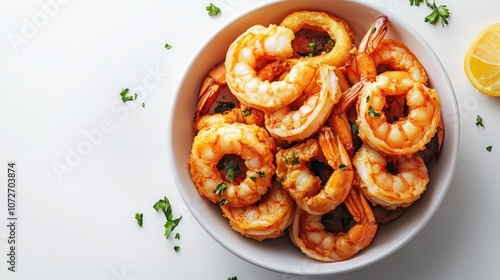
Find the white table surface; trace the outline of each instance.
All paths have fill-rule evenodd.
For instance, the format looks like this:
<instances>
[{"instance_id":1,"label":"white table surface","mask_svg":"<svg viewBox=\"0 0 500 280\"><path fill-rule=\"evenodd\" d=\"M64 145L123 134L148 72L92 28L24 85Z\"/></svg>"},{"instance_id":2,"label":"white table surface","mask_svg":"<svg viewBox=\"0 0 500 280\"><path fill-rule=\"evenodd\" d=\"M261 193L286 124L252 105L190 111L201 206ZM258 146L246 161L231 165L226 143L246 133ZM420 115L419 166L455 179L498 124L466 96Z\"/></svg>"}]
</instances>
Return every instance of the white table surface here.
<instances>
[{"instance_id":1,"label":"white table surface","mask_svg":"<svg viewBox=\"0 0 500 280\"><path fill-rule=\"evenodd\" d=\"M236 276L240 279L308 279L268 271L245 262L227 251L206 234L186 208L174 184L167 159L167 140L168 108L180 74L196 49L214 30L248 8L263 1L223 0L212 1L223 10L220 16L210 18L205 10L210 1L193 0L188 1L149 0L69 1L44 0L2 1L0 5L0 178L0 279L99 279L108 280L195 279L225 279ZM473 279L500 279L500 224L497 219L500 208L500 184L497 176L500 171L500 99L481 95L469 83L463 71L463 59L468 46L481 29L500 21L498 3L489 0L467 1L437 0L438 4L447 4L452 14L448 27L427 24L422 20L431 11L424 6L411 7L408 0L376 0L389 10L389 17L399 16L420 32L441 59L452 81L460 108L461 140L456 174L441 207L425 228L409 243L391 256L364 269L334 277L338 279L426 279L452 280ZM15 160L17 168L16 227L16 273L8 271L9 228L7 218L7 164ZM163 217L151 207L162 196L170 198L175 216L184 216L176 231L181 233L181 240L163 238ZM124 111L118 94L122 88L141 89L147 88L142 97L146 107L130 107ZM133 217L136 212L144 212L144 226L140 228ZM483 118L485 129L475 125L477 114ZM182 247L178 253L172 249L175 245ZM170 50L164 48L165 42L173 46ZM75 157L76 149L84 154ZM492 144L493 150L485 151Z\"/></svg>"}]
</instances>

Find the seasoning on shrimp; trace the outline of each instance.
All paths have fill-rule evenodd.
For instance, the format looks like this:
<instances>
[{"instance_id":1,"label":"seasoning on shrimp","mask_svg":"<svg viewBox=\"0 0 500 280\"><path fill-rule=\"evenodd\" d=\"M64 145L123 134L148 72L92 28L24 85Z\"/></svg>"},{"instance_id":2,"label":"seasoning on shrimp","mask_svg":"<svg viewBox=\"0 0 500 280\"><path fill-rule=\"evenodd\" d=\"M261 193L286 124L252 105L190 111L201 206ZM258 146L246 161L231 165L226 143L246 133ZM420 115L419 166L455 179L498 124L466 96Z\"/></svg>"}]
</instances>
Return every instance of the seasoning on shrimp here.
<instances>
[{"instance_id":1,"label":"seasoning on shrimp","mask_svg":"<svg viewBox=\"0 0 500 280\"><path fill-rule=\"evenodd\" d=\"M232 207L227 205L221 206L223 215L228 218L230 227L244 236L260 241L267 239L279 237L283 235L287 227L291 224L296 205L293 200L287 192L282 187L278 182L273 181L273 185L269 190L256 204L244 207Z\"/></svg>"},{"instance_id":2,"label":"seasoning on shrimp","mask_svg":"<svg viewBox=\"0 0 500 280\"><path fill-rule=\"evenodd\" d=\"M227 52L225 62L227 84L235 96L243 103L251 107L263 110L267 110L281 107L289 104L298 98L309 84L314 76L315 68L314 64L309 61L299 61L291 67L290 71L286 73L283 79L275 81L271 81L263 79L257 75L257 68L259 60L283 60L288 58L294 53L290 43L294 37L293 32L288 28L281 26L271 25L267 27L260 25L256 25L251 27L237 38L230 46Z\"/></svg>"},{"instance_id":3,"label":"seasoning on shrimp","mask_svg":"<svg viewBox=\"0 0 500 280\"><path fill-rule=\"evenodd\" d=\"M239 123L227 124L223 123L201 129L195 137L193 143L189 161L189 165L192 179L200 194L215 203L223 202L230 206L240 207L250 205L258 201L271 185L272 177L275 171L274 156L276 147L274 139L262 128L255 125L248 125ZM219 162L226 156L238 156L243 162L247 172L241 171L244 176L240 182L224 178L220 171ZM221 183L226 185L223 191L217 191Z\"/></svg>"},{"instance_id":4,"label":"seasoning on shrimp","mask_svg":"<svg viewBox=\"0 0 500 280\"><path fill-rule=\"evenodd\" d=\"M290 142L302 141L317 132L325 123L333 107L338 101L342 93L338 86L338 80L332 67L324 65L317 69L314 81L305 91L303 96L291 104L266 113L265 116L265 124L266 128L272 136L278 140Z\"/></svg>"},{"instance_id":5,"label":"seasoning on shrimp","mask_svg":"<svg viewBox=\"0 0 500 280\"><path fill-rule=\"evenodd\" d=\"M372 202L393 210L397 207L407 207L420 198L426 187L429 180L428 172L424 162L418 153L414 153L410 157L402 156L392 161L395 171L391 172L387 169L388 164L388 160L368 145L364 144L357 152L353 159L353 163L357 171L357 176L362 193Z\"/></svg>"},{"instance_id":6,"label":"seasoning on shrimp","mask_svg":"<svg viewBox=\"0 0 500 280\"><path fill-rule=\"evenodd\" d=\"M376 234L378 227L374 216L372 210L362 194L357 190L353 188L346 199L344 204L354 219L355 223L347 232L333 233L326 230L325 226L322 222L322 216L311 214L299 208L297 208L294 220L290 233L290 237L293 243L305 254L309 257L320 261L331 262L346 260L352 257L362 250L369 246Z\"/></svg>"},{"instance_id":7,"label":"seasoning on shrimp","mask_svg":"<svg viewBox=\"0 0 500 280\"><path fill-rule=\"evenodd\" d=\"M366 84L363 88L358 99L357 106L358 115L357 122L359 130L359 137L376 150L385 154L394 156L409 155L424 149L426 145L434 135L441 119L440 110L440 101L436 90L425 86L420 83L413 81L408 72L400 71L389 71L378 75L376 82ZM400 118L396 121L388 120L384 111L387 95L398 95L405 96L406 105L408 108L407 116Z\"/></svg>"},{"instance_id":8,"label":"seasoning on shrimp","mask_svg":"<svg viewBox=\"0 0 500 280\"><path fill-rule=\"evenodd\" d=\"M320 133L320 140L310 138L305 142L296 145L288 149L282 149L276 154L277 164L276 176L283 179L281 182L284 188L289 192L296 202L299 207L312 214L321 215L330 212L345 200L352 186L354 177L354 173L349 156L340 141L336 138L328 127L324 127ZM329 177L324 186L322 186L322 179L316 176L310 168L311 161L316 160L324 160L334 171Z\"/></svg>"}]
</instances>

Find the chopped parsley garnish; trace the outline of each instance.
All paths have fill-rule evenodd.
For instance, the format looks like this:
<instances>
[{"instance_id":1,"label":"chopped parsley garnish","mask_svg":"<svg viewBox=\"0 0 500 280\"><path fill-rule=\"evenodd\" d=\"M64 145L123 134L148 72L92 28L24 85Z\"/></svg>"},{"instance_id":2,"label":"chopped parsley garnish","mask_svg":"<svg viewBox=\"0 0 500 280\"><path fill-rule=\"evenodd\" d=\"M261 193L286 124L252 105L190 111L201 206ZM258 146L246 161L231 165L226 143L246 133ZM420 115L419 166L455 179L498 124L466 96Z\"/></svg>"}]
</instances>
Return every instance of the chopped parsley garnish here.
<instances>
[{"instance_id":1,"label":"chopped parsley garnish","mask_svg":"<svg viewBox=\"0 0 500 280\"><path fill-rule=\"evenodd\" d=\"M231 102L219 102L215 109L214 110L215 113L222 113L226 111L228 111L234 108L235 107L235 103Z\"/></svg>"},{"instance_id":2,"label":"chopped parsley garnish","mask_svg":"<svg viewBox=\"0 0 500 280\"><path fill-rule=\"evenodd\" d=\"M372 117L381 116L379 115L381 114L376 111L375 110L372 106L370 106L368 111L368 115L371 117Z\"/></svg>"},{"instance_id":3,"label":"chopped parsley garnish","mask_svg":"<svg viewBox=\"0 0 500 280\"><path fill-rule=\"evenodd\" d=\"M179 252L180 248L180 246L174 246L173 248L175 252Z\"/></svg>"},{"instance_id":4,"label":"chopped parsley garnish","mask_svg":"<svg viewBox=\"0 0 500 280\"><path fill-rule=\"evenodd\" d=\"M143 101L142 105L143 109L145 107L145 103Z\"/></svg>"},{"instance_id":5,"label":"chopped parsley garnish","mask_svg":"<svg viewBox=\"0 0 500 280\"><path fill-rule=\"evenodd\" d=\"M228 280L237 280L237 277L235 276L233 277L228 278Z\"/></svg>"},{"instance_id":6,"label":"chopped parsley garnish","mask_svg":"<svg viewBox=\"0 0 500 280\"><path fill-rule=\"evenodd\" d=\"M136 219L139 226L142 227L143 223L143 213L136 213L135 215L135 219Z\"/></svg>"},{"instance_id":7,"label":"chopped parsley garnish","mask_svg":"<svg viewBox=\"0 0 500 280\"><path fill-rule=\"evenodd\" d=\"M432 9L432 10L431 14L430 14L425 17L424 22L427 22L431 24L436 24L440 19L443 27L448 24L448 20L447 20L450 16L451 14L448 9L446 5L442 5L438 6L436 5L435 0L432 3L428 0L409 0L411 6L419 6L421 2L425 2L426 6Z\"/></svg>"},{"instance_id":8,"label":"chopped parsley garnish","mask_svg":"<svg viewBox=\"0 0 500 280\"><path fill-rule=\"evenodd\" d=\"M256 182L257 178L254 176L250 176L250 179L254 182Z\"/></svg>"},{"instance_id":9,"label":"chopped parsley garnish","mask_svg":"<svg viewBox=\"0 0 500 280\"><path fill-rule=\"evenodd\" d=\"M339 165L339 169L343 171L346 170L347 165L342 163L342 164Z\"/></svg>"},{"instance_id":10,"label":"chopped parsley garnish","mask_svg":"<svg viewBox=\"0 0 500 280\"><path fill-rule=\"evenodd\" d=\"M180 233L176 233L175 238L176 239L180 240Z\"/></svg>"},{"instance_id":11,"label":"chopped parsley garnish","mask_svg":"<svg viewBox=\"0 0 500 280\"><path fill-rule=\"evenodd\" d=\"M128 88L124 88L120 93L121 98L124 103L128 101L132 101L136 99L137 99L137 94L136 92L133 96L127 95L129 93L129 89Z\"/></svg>"},{"instance_id":12,"label":"chopped parsley garnish","mask_svg":"<svg viewBox=\"0 0 500 280\"><path fill-rule=\"evenodd\" d=\"M284 162L284 163L288 165L288 164L297 165L299 164L299 160L297 156L292 152L290 153L285 157Z\"/></svg>"},{"instance_id":13,"label":"chopped parsley garnish","mask_svg":"<svg viewBox=\"0 0 500 280\"><path fill-rule=\"evenodd\" d=\"M219 201L219 205L221 206L226 205L229 201L226 199L222 199Z\"/></svg>"},{"instance_id":14,"label":"chopped parsley garnish","mask_svg":"<svg viewBox=\"0 0 500 280\"><path fill-rule=\"evenodd\" d=\"M308 44L308 45L310 52L308 55L310 57L314 56L316 52L316 43L312 42Z\"/></svg>"},{"instance_id":15,"label":"chopped parsley garnish","mask_svg":"<svg viewBox=\"0 0 500 280\"><path fill-rule=\"evenodd\" d=\"M252 112L252 108L247 108L243 110L244 117L245 116L249 116Z\"/></svg>"},{"instance_id":16,"label":"chopped parsley garnish","mask_svg":"<svg viewBox=\"0 0 500 280\"><path fill-rule=\"evenodd\" d=\"M476 126L480 126L484 128L483 120L482 117L481 118L478 114L476 120Z\"/></svg>"},{"instance_id":17,"label":"chopped parsley garnish","mask_svg":"<svg viewBox=\"0 0 500 280\"><path fill-rule=\"evenodd\" d=\"M220 8L219 8L212 3L211 2L209 6L206 6L206 11L207 11L209 16L215 16L221 13L221 12Z\"/></svg>"},{"instance_id":18,"label":"chopped parsley garnish","mask_svg":"<svg viewBox=\"0 0 500 280\"><path fill-rule=\"evenodd\" d=\"M370 100L372 98L369 96L367 96L366 98L366 102L367 104Z\"/></svg>"},{"instance_id":19,"label":"chopped parsley garnish","mask_svg":"<svg viewBox=\"0 0 500 280\"><path fill-rule=\"evenodd\" d=\"M493 151L492 150L492 146L488 146L487 148L486 146L486 150L489 152Z\"/></svg>"},{"instance_id":20,"label":"chopped parsley garnish","mask_svg":"<svg viewBox=\"0 0 500 280\"><path fill-rule=\"evenodd\" d=\"M217 195L221 196L223 193L227 188L227 187L226 183L222 182L223 183L218 184L216 187L215 191L214 191Z\"/></svg>"},{"instance_id":21,"label":"chopped parsley garnish","mask_svg":"<svg viewBox=\"0 0 500 280\"><path fill-rule=\"evenodd\" d=\"M357 132L358 134L359 128L356 123L357 122L351 121L350 120L348 121L351 129L352 134L355 135Z\"/></svg>"},{"instance_id":22,"label":"chopped parsley garnish","mask_svg":"<svg viewBox=\"0 0 500 280\"><path fill-rule=\"evenodd\" d=\"M264 178L265 176L265 172L263 171L256 171L256 172L259 176L260 178Z\"/></svg>"},{"instance_id":23,"label":"chopped parsley garnish","mask_svg":"<svg viewBox=\"0 0 500 280\"><path fill-rule=\"evenodd\" d=\"M164 214L167 220L164 226L165 228L165 236L168 240L170 234L175 228L179 223L182 218L182 216L176 219L173 219L172 207L167 197L164 197L164 199L161 199L153 205L153 207L157 212L161 210Z\"/></svg>"},{"instance_id":24,"label":"chopped parsley garnish","mask_svg":"<svg viewBox=\"0 0 500 280\"><path fill-rule=\"evenodd\" d=\"M170 44L166 43L164 47L168 50L172 49L172 46Z\"/></svg>"},{"instance_id":25,"label":"chopped parsley garnish","mask_svg":"<svg viewBox=\"0 0 500 280\"><path fill-rule=\"evenodd\" d=\"M237 162L233 160L229 160L223 159L217 164L217 168L220 170L224 169L227 173L226 174L227 179L232 183L234 180L236 175L241 174L241 171L239 167Z\"/></svg>"}]
</instances>

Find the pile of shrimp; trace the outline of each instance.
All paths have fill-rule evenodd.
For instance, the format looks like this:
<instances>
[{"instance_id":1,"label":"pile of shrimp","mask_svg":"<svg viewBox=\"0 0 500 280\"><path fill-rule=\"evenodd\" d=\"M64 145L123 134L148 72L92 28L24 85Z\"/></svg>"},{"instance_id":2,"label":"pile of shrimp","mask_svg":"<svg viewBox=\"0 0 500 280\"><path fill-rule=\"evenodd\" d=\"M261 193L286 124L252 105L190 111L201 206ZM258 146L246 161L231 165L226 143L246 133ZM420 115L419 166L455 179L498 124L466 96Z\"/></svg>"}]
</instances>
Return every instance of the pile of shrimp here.
<instances>
[{"instance_id":1,"label":"pile of shrimp","mask_svg":"<svg viewBox=\"0 0 500 280\"><path fill-rule=\"evenodd\" d=\"M438 157L444 135L440 112L440 101L436 90L430 87L424 67L404 43L385 37L388 29L388 17L379 16L357 46L354 42L356 38L345 21L329 13L320 11L293 11L278 24L252 26L237 38L229 47L224 61L210 71L202 84L194 117L195 135L188 164L194 184L200 195L220 206L223 217L227 219L230 227L242 235L260 241L288 234L292 243L308 257L325 262L342 261L352 257L370 245L380 224L388 223L399 217L423 194L429 181L427 163ZM223 89L232 98L236 102L225 101L219 97Z\"/></svg>"}]
</instances>

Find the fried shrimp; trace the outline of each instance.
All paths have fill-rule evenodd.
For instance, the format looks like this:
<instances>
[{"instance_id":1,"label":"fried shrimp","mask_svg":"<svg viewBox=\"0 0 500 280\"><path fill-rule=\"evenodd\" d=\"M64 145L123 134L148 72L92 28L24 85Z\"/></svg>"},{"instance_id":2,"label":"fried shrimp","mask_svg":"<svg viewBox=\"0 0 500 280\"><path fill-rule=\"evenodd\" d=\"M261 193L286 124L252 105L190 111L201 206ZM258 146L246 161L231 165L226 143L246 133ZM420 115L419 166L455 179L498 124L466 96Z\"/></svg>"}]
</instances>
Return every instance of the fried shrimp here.
<instances>
[{"instance_id":1,"label":"fried shrimp","mask_svg":"<svg viewBox=\"0 0 500 280\"><path fill-rule=\"evenodd\" d=\"M370 28L363 38L358 48L346 70L347 77L352 84L356 84L361 80L366 79L370 81L374 81L377 75L377 71L375 62L371 54L377 48L387 32L388 17L384 16L379 16L376 20L370 27Z\"/></svg>"},{"instance_id":2,"label":"fried shrimp","mask_svg":"<svg viewBox=\"0 0 500 280\"><path fill-rule=\"evenodd\" d=\"M309 257L320 261L329 262L342 261L350 258L355 255L360 251L368 247L375 236L378 226L372 211L368 203L358 190L352 188L344 203L349 212L352 216L356 224L345 233L343 232L335 233L327 231L322 221L322 216L310 214L299 208L297 208L295 216L290 233L290 237L293 243L305 254Z\"/></svg>"},{"instance_id":3,"label":"fried shrimp","mask_svg":"<svg viewBox=\"0 0 500 280\"><path fill-rule=\"evenodd\" d=\"M409 72L414 81L422 83L423 85L427 85L428 78L425 70L423 66L416 56L414 55L404 43L390 39L383 39L375 50L372 52L372 56L378 69L382 66L386 67L390 70L405 71Z\"/></svg>"},{"instance_id":4,"label":"fried shrimp","mask_svg":"<svg viewBox=\"0 0 500 280\"><path fill-rule=\"evenodd\" d=\"M308 28L317 29L328 33L334 44L332 49L319 55L310 57L306 57L306 59L317 63L330 65L336 67L341 67L345 65L349 57L349 52L354 48L351 37L351 33L347 24L342 20L326 12L314 11L297 11L291 13L283 19L280 25L289 28L295 33L304 28Z\"/></svg>"},{"instance_id":5,"label":"fried shrimp","mask_svg":"<svg viewBox=\"0 0 500 280\"><path fill-rule=\"evenodd\" d=\"M407 207L420 198L421 194L425 191L429 178L426 166L420 155L416 152L409 157L402 156L395 159L392 163L396 172L389 172L387 169L388 164L385 158L379 153L365 144L358 150L353 159L353 163L356 168L359 186L363 194L372 202L393 210L397 207Z\"/></svg>"},{"instance_id":6,"label":"fried shrimp","mask_svg":"<svg viewBox=\"0 0 500 280\"><path fill-rule=\"evenodd\" d=\"M261 197L271 187L272 177L275 173L274 156L276 147L274 139L270 137L266 130L258 126L236 123L232 124L221 124L204 128L198 132L194 139L188 164L190 168L192 179L199 193L203 196L215 203L225 203L229 206L240 207L250 205L258 201ZM245 170L240 170L245 178L238 180L232 176L222 176L219 164L224 157L233 155L240 158L244 163ZM233 173L238 168L235 161L232 169Z\"/></svg>"},{"instance_id":7,"label":"fried shrimp","mask_svg":"<svg viewBox=\"0 0 500 280\"><path fill-rule=\"evenodd\" d=\"M352 186L354 174L350 159L345 149L338 139L334 136L329 128L325 127L321 132L319 141L315 139L311 139L287 149L279 150L276 156L277 167L276 174L285 189L289 192L296 202L299 207L312 214L321 215L330 212L345 200ZM323 187L320 178L311 171L310 166L312 160L326 160L328 165L334 170Z\"/></svg>"},{"instance_id":8,"label":"fried shrimp","mask_svg":"<svg viewBox=\"0 0 500 280\"><path fill-rule=\"evenodd\" d=\"M296 207L294 201L278 182L273 181L273 186L256 204L244 207L233 207L226 205L221 206L224 217L228 218L230 227L244 236L260 241L265 239L276 238L282 236L287 228L293 220L293 215Z\"/></svg>"},{"instance_id":9,"label":"fried shrimp","mask_svg":"<svg viewBox=\"0 0 500 280\"><path fill-rule=\"evenodd\" d=\"M264 127L264 114L262 111L240 104L239 107L234 108L235 104L231 102L225 102L228 108L218 109L219 106L215 108L213 114L209 114L212 107L222 90L227 87L225 76L226 73L224 64L220 63L210 71L205 78L200 90L194 118L194 130L198 131L205 127L211 126L224 123L236 123L255 124L261 127Z\"/></svg>"},{"instance_id":10,"label":"fried shrimp","mask_svg":"<svg viewBox=\"0 0 500 280\"><path fill-rule=\"evenodd\" d=\"M288 106L284 106L272 112L266 112L265 117L265 126L271 135L278 140L289 142L300 141L309 137L320 129L326 121L333 107L338 101L342 93L339 89L338 84L338 80L333 67L324 65L320 67L317 72L317 77L311 87L313 89L307 89L303 96Z\"/></svg>"},{"instance_id":11,"label":"fried shrimp","mask_svg":"<svg viewBox=\"0 0 500 280\"><path fill-rule=\"evenodd\" d=\"M376 150L385 154L394 156L409 155L424 149L426 145L434 135L441 118L440 111L440 101L436 90L427 87L419 83L414 83L408 73L403 71L389 71L377 76L377 81L373 83L367 83L363 88L357 102L357 107L358 117L356 121L359 129L359 137ZM396 120L388 120L384 111L386 104L386 96L397 96L399 95L405 96L405 100L408 112L406 116L401 117Z\"/></svg>"},{"instance_id":12,"label":"fried shrimp","mask_svg":"<svg viewBox=\"0 0 500 280\"><path fill-rule=\"evenodd\" d=\"M262 78L257 75L257 68L259 61L266 60L284 60L292 56L293 50L291 46L291 42L294 37L293 31L285 27L273 25L266 27L260 25L256 25L251 27L236 39L230 46L227 52L225 61L226 71L226 80L229 87L233 93L242 103L255 108L263 110L267 110L288 105L300 96L302 92L309 84L314 76L315 67L311 61L301 61L291 66L290 71L284 75L283 79L271 81Z\"/></svg>"}]
</instances>

